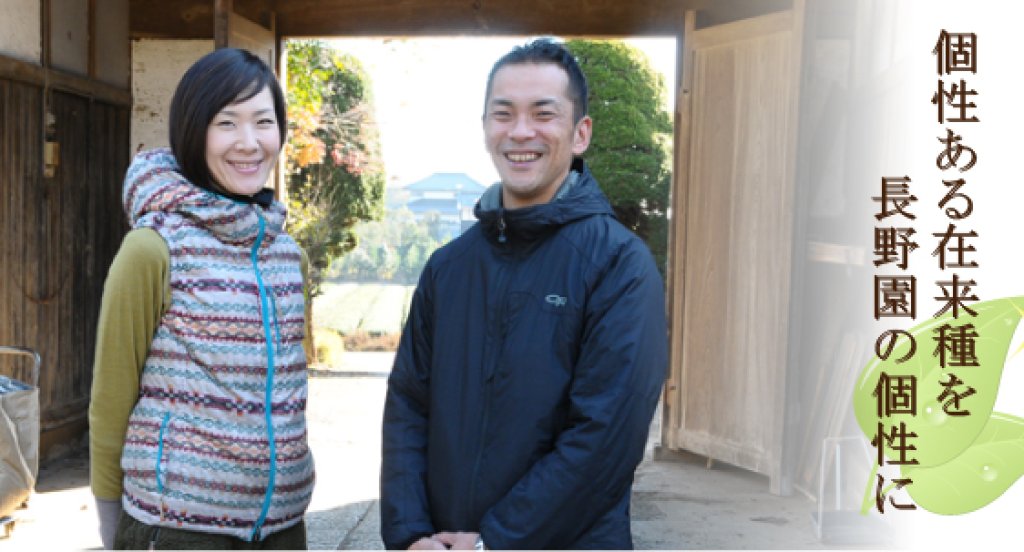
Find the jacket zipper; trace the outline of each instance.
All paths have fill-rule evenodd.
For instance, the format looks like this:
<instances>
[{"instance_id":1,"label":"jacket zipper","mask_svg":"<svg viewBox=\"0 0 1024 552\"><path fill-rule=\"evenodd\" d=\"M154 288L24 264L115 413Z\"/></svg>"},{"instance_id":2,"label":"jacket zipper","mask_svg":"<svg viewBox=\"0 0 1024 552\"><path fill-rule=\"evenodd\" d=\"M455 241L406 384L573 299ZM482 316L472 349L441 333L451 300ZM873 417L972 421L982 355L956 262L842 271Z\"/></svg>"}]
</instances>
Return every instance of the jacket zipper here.
<instances>
[{"instance_id":1,"label":"jacket zipper","mask_svg":"<svg viewBox=\"0 0 1024 552\"><path fill-rule=\"evenodd\" d=\"M490 396L492 388L492 382L498 371L498 365L504 345L506 329L505 322L507 307L507 302L503 299L499 309L498 317L496 321L496 332L490 346L489 354L485 355L482 378L483 390L483 410L478 440L478 448L470 482L468 497L466 504L467 514L472 512L476 501L475 492L485 448L485 441L490 412ZM509 269L504 268L498 282L498 290L506 290L506 282L509 277L505 272ZM504 231L504 223L503 210L499 207L499 230ZM499 235L499 241L503 241L504 233ZM500 295L504 297L503 291Z\"/></svg>"},{"instance_id":2,"label":"jacket zipper","mask_svg":"<svg viewBox=\"0 0 1024 552\"><path fill-rule=\"evenodd\" d=\"M507 227L506 222L504 216L504 211L503 207L498 207L498 216L497 225L499 233L498 236L498 242L502 244L506 243L507 239L505 232Z\"/></svg>"},{"instance_id":3,"label":"jacket zipper","mask_svg":"<svg viewBox=\"0 0 1024 552\"><path fill-rule=\"evenodd\" d=\"M470 482L469 495L465 506L467 514L472 513L475 502L475 493L476 485L481 467L484 450L484 441L486 434L487 425L489 420L490 404L489 397L491 385L489 381L484 381L484 410L482 415L478 441L478 449ZM479 532L479 527L477 527L475 531Z\"/></svg>"},{"instance_id":4,"label":"jacket zipper","mask_svg":"<svg viewBox=\"0 0 1024 552\"><path fill-rule=\"evenodd\" d=\"M267 380L265 392L265 417L269 445L270 471L266 492L260 514L255 523L250 541L260 541L260 532L268 514L274 490L276 477L276 444L272 419L272 396L275 362L275 349L269 314L269 309L267 293L258 264L258 250L264 237L265 229L265 223L263 218L257 211L259 228L256 240L251 251L251 259L255 275L260 302L260 308L266 343L268 361Z\"/></svg>"}]
</instances>

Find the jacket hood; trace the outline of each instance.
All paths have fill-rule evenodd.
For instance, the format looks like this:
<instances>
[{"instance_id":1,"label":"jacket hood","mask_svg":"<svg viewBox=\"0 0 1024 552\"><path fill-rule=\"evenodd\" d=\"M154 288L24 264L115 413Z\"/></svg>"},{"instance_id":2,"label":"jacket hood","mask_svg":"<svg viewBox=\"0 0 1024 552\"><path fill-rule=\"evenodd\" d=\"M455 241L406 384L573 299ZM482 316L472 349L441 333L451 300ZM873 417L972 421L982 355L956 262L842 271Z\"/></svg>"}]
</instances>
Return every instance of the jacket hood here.
<instances>
[{"instance_id":1,"label":"jacket hood","mask_svg":"<svg viewBox=\"0 0 1024 552\"><path fill-rule=\"evenodd\" d=\"M501 182L494 184L481 196L474 209L474 213L488 238L499 242L506 239L516 242L531 242L565 225L580 219L597 215L615 216L612 208L582 159L575 158L571 167L569 176L550 202L518 209L505 209L501 202Z\"/></svg>"},{"instance_id":2,"label":"jacket hood","mask_svg":"<svg viewBox=\"0 0 1024 552\"><path fill-rule=\"evenodd\" d=\"M122 200L131 228L158 226L167 215L177 215L209 231L224 243L251 247L260 233L260 218L263 222L264 243L270 243L282 230L287 212L281 202L273 201L266 207L229 198L196 186L182 176L175 158L168 148L160 148L138 153L134 158L125 176Z\"/></svg>"}]
</instances>

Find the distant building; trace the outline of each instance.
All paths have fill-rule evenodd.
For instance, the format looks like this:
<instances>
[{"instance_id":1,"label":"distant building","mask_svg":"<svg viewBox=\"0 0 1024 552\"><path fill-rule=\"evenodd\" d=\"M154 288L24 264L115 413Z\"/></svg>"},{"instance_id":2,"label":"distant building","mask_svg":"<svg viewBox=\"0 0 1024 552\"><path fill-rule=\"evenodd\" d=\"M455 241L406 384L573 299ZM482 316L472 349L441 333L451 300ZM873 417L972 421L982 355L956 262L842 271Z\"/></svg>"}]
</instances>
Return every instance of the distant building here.
<instances>
[{"instance_id":1,"label":"distant building","mask_svg":"<svg viewBox=\"0 0 1024 552\"><path fill-rule=\"evenodd\" d=\"M476 220L473 214L473 209L477 201L487 188L463 173L435 173L435 174L406 186L404 190L408 198L405 205L414 215L418 221L422 221L430 213L436 213L441 221L442 231L447 239L454 238L470 227Z\"/></svg>"}]
</instances>

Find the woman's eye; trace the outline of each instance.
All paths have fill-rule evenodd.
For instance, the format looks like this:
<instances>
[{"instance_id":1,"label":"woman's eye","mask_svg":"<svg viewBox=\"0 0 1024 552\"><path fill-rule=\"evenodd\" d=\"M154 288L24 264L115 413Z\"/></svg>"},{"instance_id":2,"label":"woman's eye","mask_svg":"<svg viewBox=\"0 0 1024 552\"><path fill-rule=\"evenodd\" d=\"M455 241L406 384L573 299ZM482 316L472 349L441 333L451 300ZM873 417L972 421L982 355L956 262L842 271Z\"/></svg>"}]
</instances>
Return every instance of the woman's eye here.
<instances>
[{"instance_id":1,"label":"woman's eye","mask_svg":"<svg viewBox=\"0 0 1024 552\"><path fill-rule=\"evenodd\" d=\"M234 126L234 123L231 121L223 120L218 122L217 121L216 126L223 128L229 128Z\"/></svg>"}]
</instances>

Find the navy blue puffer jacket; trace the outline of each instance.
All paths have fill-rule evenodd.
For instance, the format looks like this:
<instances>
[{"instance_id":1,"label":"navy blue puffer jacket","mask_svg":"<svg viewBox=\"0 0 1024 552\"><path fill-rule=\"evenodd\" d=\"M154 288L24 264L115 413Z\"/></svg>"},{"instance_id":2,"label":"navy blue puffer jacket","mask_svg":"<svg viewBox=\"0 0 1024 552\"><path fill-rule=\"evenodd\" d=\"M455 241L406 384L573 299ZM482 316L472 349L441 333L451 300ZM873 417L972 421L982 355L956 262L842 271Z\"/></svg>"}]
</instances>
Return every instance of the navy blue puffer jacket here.
<instances>
[{"instance_id":1,"label":"navy blue puffer jacket","mask_svg":"<svg viewBox=\"0 0 1024 552\"><path fill-rule=\"evenodd\" d=\"M548 204L504 211L497 200L500 189L492 188L475 207L479 223L431 256L418 284L389 382L384 418L381 484L381 532L387 548L405 548L419 538L440 531L479 531L489 549L594 548L631 549L629 502L634 471L643 454L648 430L667 368L667 342L663 283L646 245L614 219L610 205L581 161L573 166L581 173L574 186Z\"/></svg>"}]
</instances>

